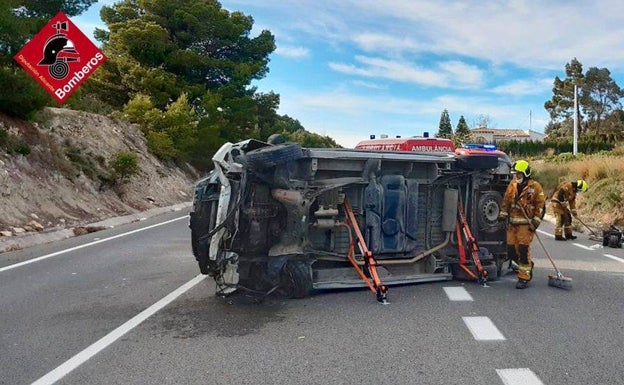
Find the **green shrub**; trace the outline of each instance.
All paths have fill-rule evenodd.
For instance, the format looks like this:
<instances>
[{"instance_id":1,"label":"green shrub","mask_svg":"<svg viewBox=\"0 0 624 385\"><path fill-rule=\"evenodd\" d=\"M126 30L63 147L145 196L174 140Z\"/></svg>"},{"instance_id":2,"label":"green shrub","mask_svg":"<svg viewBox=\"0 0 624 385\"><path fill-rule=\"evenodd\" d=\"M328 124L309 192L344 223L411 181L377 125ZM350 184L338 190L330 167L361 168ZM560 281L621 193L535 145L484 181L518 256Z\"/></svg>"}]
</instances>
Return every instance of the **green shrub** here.
<instances>
[{"instance_id":1,"label":"green shrub","mask_svg":"<svg viewBox=\"0 0 624 385\"><path fill-rule=\"evenodd\" d=\"M123 151L114 154L110 162L110 166L118 180L122 185L129 177L136 175L140 172L140 168L138 164L138 157L136 153L129 151Z\"/></svg>"},{"instance_id":2,"label":"green shrub","mask_svg":"<svg viewBox=\"0 0 624 385\"><path fill-rule=\"evenodd\" d=\"M162 132L150 131L147 135L147 145L149 150L157 157L162 160L172 160L176 158L178 153L175 147L173 142L169 136L166 132Z\"/></svg>"},{"instance_id":3,"label":"green shrub","mask_svg":"<svg viewBox=\"0 0 624 385\"><path fill-rule=\"evenodd\" d=\"M51 97L43 90L41 86L22 69L0 67L0 104L0 111L7 113L9 115L25 119L29 119L33 117L35 113L47 105L53 105L54 103Z\"/></svg>"}]
</instances>

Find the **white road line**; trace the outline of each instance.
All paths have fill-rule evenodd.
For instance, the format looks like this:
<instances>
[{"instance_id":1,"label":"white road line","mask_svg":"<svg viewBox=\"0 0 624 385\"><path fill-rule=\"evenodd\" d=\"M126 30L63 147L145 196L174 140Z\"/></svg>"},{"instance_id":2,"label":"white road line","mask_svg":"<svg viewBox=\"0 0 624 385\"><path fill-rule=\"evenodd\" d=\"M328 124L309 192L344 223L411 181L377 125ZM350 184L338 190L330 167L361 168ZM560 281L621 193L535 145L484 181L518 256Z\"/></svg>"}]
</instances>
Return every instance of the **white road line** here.
<instances>
[{"instance_id":1,"label":"white road line","mask_svg":"<svg viewBox=\"0 0 624 385\"><path fill-rule=\"evenodd\" d=\"M476 340L505 340L505 338L502 334L498 329L488 317L462 317L464 322Z\"/></svg>"},{"instance_id":2,"label":"white road line","mask_svg":"<svg viewBox=\"0 0 624 385\"><path fill-rule=\"evenodd\" d=\"M177 218L173 219L160 223L159 223L142 228L134 230L107 238L102 239L81 245L42 256L18 263L0 268L0 272L1 272L15 268L43 260L73 251L101 243L132 234L147 230L156 227L164 225L182 219L188 218L188 216L184 216Z\"/></svg>"},{"instance_id":3,"label":"white road line","mask_svg":"<svg viewBox=\"0 0 624 385\"><path fill-rule=\"evenodd\" d=\"M540 233L541 234L548 236L552 238L554 238L554 235L551 234L542 230L537 229L536 231Z\"/></svg>"},{"instance_id":4,"label":"white road line","mask_svg":"<svg viewBox=\"0 0 624 385\"><path fill-rule=\"evenodd\" d=\"M505 385L544 385L541 381L530 369L526 368L518 368L516 369L496 369L497 373L502 380Z\"/></svg>"},{"instance_id":5,"label":"white road line","mask_svg":"<svg viewBox=\"0 0 624 385\"><path fill-rule=\"evenodd\" d=\"M186 292L207 277L206 275L199 275L194 278L149 307L105 336L77 354L59 366L36 381L31 385L46 385L53 384L120 338L128 332L139 325L148 318Z\"/></svg>"},{"instance_id":6,"label":"white road line","mask_svg":"<svg viewBox=\"0 0 624 385\"><path fill-rule=\"evenodd\" d=\"M464 287L443 287L444 290L449 300L454 301L473 301L473 300L472 296L468 293Z\"/></svg>"},{"instance_id":7,"label":"white road line","mask_svg":"<svg viewBox=\"0 0 624 385\"><path fill-rule=\"evenodd\" d=\"M596 251L590 247L577 243L574 243L572 244L583 249L590 251Z\"/></svg>"},{"instance_id":8,"label":"white road line","mask_svg":"<svg viewBox=\"0 0 624 385\"><path fill-rule=\"evenodd\" d=\"M606 257L620 262L624 263L624 259L614 256L610 254L602 254Z\"/></svg>"}]
</instances>

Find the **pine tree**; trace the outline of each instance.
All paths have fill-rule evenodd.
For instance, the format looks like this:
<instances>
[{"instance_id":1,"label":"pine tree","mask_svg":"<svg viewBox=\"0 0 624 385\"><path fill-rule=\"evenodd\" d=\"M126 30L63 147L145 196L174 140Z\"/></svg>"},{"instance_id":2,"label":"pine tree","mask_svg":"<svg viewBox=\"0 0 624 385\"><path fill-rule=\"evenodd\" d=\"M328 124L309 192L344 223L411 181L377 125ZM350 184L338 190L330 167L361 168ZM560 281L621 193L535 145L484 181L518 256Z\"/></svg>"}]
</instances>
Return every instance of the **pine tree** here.
<instances>
[{"instance_id":1,"label":"pine tree","mask_svg":"<svg viewBox=\"0 0 624 385\"><path fill-rule=\"evenodd\" d=\"M583 65L574 57L570 62L565 65L566 78L562 80L557 76L554 81L553 86L553 96L550 101L545 102L544 107L548 111L553 122L560 122L571 118L574 113L574 85L577 85L579 88L583 86L584 82ZM582 119L581 115L579 113L579 119Z\"/></svg>"},{"instance_id":2,"label":"pine tree","mask_svg":"<svg viewBox=\"0 0 624 385\"><path fill-rule=\"evenodd\" d=\"M459 120L455 133L453 140L456 147L460 147L464 143L470 142L471 140L472 134L467 124L463 115L462 115Z\"/></svg>"},{"instance_id":3,"label":"pine tree","mask_svg":"<svg viewBox=\"0 0 624 385\"><path fill-rule=\"evenodd\" d=\"M439 131L435 136L439 138L443 138L452 139L453 135L452 126L449 114L447 109L444 109L441 115L439 126Z\"/></svg>"}]
</instances>

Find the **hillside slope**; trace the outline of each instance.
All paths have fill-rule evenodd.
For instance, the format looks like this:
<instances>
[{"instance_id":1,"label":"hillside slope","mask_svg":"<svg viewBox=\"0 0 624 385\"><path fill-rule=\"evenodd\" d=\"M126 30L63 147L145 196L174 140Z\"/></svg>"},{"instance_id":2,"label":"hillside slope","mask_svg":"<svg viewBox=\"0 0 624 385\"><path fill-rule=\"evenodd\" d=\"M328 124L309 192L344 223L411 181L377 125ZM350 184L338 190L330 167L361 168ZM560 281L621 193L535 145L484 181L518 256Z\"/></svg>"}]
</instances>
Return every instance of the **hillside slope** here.
<instances>
[{"instance_id":1,"label":"hillside slope","mask_svg":"<svg viewBox=\"0 0 624 385\"><path fill-rule=\"evenodd\" d=\"M200 176L190 166L184 171L176 167L164 164L148 152L145 139L138 127L99 115L57 108L47 108L36 117L36 123L29 123L0 114L0 127L13 139L23 140L31 148L28 155L10 154L0 146L0 233L7 237L21 229L43 231L87 224L116 216L131 214L154 208L191 201L194 181ZM110 185L110 169L109 165L112 155L121 151L132 151L138 155L140 174L130 178L129 182L116 186ZM33 220L42 226L35 226Z\"/></svg>"}]
</instances>

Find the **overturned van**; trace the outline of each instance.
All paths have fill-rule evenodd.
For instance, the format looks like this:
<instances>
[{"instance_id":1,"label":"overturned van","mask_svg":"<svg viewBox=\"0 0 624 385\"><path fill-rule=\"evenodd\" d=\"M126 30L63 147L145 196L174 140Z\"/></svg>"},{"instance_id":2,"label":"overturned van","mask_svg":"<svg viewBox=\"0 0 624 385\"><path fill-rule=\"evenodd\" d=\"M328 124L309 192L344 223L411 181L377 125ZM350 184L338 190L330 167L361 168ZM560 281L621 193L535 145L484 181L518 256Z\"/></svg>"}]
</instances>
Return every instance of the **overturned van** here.
<instances>
[{"instance_id":1,"label":"overturned van","mask_svg":"<svg viewBox=\"0 0 624 385\"><path fill-rule=\"evenodd\" d=\"M254 140L246 140L235 144L227 143L213 156L214 170L196 185L190 222L193 252L201 272L215 278L218 294L225 295L238 291L266 294L278 291L291 297L303 297L315 290L360 287L369 287L381 302L386 300L389 285L472 278L496 280L507 260L504 224L497 221L499 206L510 178L511 161L503 152L482 150L450 151L407 151L403 148L312 149L291 143L271 144Z\"/></svg>"}]
</instances>

